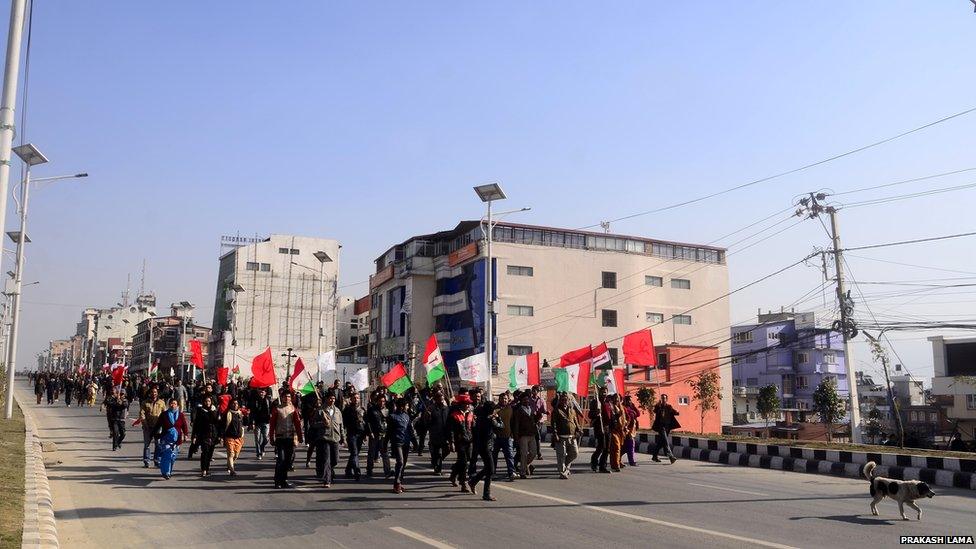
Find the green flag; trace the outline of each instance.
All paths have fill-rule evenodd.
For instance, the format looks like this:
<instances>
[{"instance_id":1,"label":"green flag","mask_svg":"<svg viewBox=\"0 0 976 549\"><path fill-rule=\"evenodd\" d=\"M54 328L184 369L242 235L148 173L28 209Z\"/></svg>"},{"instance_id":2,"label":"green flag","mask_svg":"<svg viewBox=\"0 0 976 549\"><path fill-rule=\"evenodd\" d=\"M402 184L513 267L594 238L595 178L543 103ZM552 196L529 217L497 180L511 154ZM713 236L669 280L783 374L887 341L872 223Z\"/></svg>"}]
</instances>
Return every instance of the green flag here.
<instances>
[{"instance_id":1,"label":"green flag","mask_svg":"<svg viewBox=\"0 0 976 549\"><path fill-rule=\"evenodd\" d=\"M399 395L407 391L412 387L412 383L409 376L403 376L398 379L391 385L388 388L389 391L394 394Z\"/></svg>"}]
</instances>

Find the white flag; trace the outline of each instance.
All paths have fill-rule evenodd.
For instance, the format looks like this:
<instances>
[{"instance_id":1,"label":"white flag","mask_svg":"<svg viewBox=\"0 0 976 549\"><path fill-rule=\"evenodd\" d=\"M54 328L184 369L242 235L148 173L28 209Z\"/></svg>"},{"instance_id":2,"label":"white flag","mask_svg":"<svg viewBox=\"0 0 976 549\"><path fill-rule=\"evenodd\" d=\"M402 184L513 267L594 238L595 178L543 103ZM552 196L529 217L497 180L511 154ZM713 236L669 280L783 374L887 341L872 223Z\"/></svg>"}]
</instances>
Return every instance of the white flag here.
<instances>
[{"instance_id":1,"label":"white flag","mask_svg":"<svg viewBox=\"0 0 976 549\"><path fill-rule=\"evenodd\" d=\"M368 372L367 368L362 368L357 370L348 377L347 381L353 384L357 391L365 391L369 386Z\"/></svg>"},{"instance_id":2,"label":"white flag","mask_svg":"<svg viewBox=\"0 0 976 549\"><path fill-rule=\"evenodd\" d=\"M488 381L490 376L485 353L479 353L457 361L459 373L459 377L463 380L479 383Z\"/></svg>"},{"instance_id":3,"label":"white flag","mask_svg":"<svg viewBox=\"0 0 976 549\"><path fill-rule=\"evenodd\" d=\"M318 364L320 371L336 371L336 360L335 349L322 354L318 358Z\"/></svg>"}]
</instances>

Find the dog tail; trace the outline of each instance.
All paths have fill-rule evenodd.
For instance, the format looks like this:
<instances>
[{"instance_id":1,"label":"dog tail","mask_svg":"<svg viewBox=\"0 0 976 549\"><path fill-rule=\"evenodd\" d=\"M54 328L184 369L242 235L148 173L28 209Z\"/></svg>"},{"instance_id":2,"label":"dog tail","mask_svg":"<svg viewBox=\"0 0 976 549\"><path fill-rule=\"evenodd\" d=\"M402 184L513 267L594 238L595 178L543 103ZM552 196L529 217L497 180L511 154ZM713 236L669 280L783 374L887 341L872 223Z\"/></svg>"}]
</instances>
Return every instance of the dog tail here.
<instances>
[{"instance_id":1,"label":"dog tail","mask_svg":"<svg viewBox=\"0 0 976 549\"><path fill-rule=\"evenodd\" d=\"M864 478L870 481L874 478L873 473L876 467L876 463L874 461L870 461L864 465L862 470L862 474Z\"/></svg>"}]
</instances>

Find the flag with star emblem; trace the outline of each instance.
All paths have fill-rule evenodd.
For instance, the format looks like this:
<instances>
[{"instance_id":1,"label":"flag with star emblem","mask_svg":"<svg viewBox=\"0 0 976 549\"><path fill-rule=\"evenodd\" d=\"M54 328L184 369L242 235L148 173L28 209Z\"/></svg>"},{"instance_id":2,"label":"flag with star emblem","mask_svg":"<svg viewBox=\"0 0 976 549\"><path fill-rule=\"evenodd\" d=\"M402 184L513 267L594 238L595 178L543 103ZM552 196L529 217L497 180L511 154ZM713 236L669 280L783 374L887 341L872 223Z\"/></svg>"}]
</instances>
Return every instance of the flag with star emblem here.
<instances>
[{"instance_id":1,"label":"flag with star emblem","mask_svg":"<svg viewBox=\"0 0 976 549\"><path fill-rule=\"evenodd\" d=\"M540 370L539 352L517 357L510 370L509 377L509 388L513 391L530 387L539 384L541 379Z\"/></svg>"}]
</instances>

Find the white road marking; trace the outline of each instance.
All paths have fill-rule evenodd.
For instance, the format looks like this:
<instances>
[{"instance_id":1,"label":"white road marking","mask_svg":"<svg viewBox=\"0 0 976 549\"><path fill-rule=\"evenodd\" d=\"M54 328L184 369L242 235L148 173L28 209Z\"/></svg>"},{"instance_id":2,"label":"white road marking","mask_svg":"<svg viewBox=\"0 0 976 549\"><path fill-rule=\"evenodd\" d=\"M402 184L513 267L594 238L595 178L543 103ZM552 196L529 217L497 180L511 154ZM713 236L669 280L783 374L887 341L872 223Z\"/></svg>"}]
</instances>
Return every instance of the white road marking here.
<instances>
[{"instance_id":1,"label":"white road marking","mask_svg":"<svg viewBox=\"0 0 976 549\"><path fill-rule=\"evenodd\" d=\"M727 491L751 495L762 496L768 496L769 494L750 491L723 487L714 485L694 483L690 482L689 481L689 485Z\"/></svg>"},{"instance_id":2,"label":"white road marking","mask_svg":"<svg viewBox=\"0 0 976 549\"><path fill-rule=\"evenodd\" d=\"M401 527L390 527L390 530L436 548L441 549L456 549L452 546L434 539L424 536L423 535Z\"/></svg>"},{"instance_id":3,"label":"white road marking","mask_svg":"<svg viewBox=\"0 0 976 549\"><path fill-rule=\"evenodd\" d=\"M602 507L580 503L556 497L518 489L494 483L492 487L512 492L543 499L566 505L578 507L643 522L729 539L756 545L781 549L797 549L795 547L743 536L736 535L683 524L660 520Z\"/></svg>"}]
</instances>

